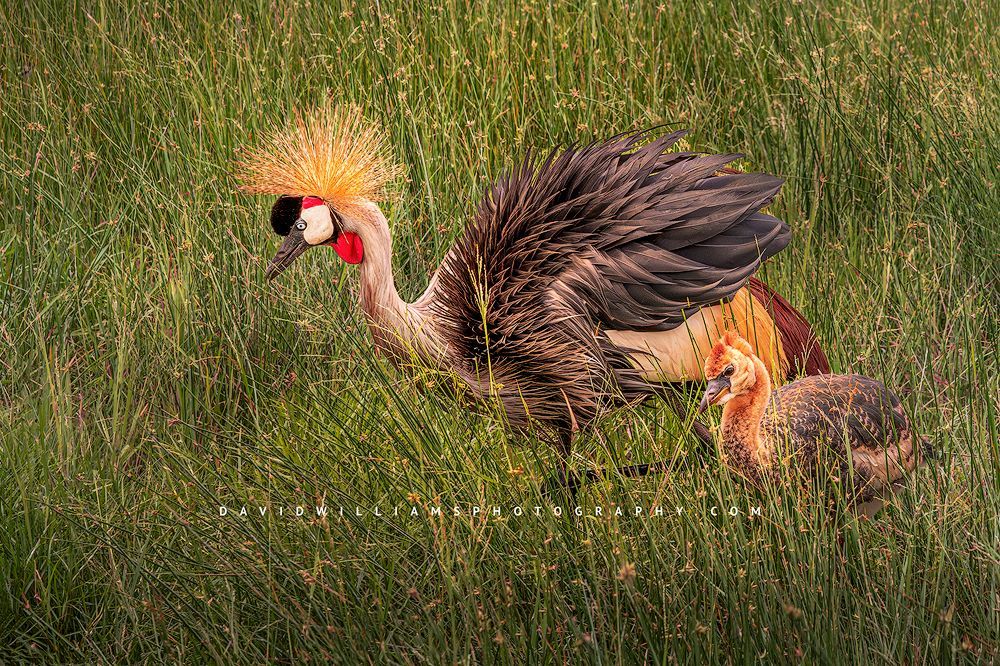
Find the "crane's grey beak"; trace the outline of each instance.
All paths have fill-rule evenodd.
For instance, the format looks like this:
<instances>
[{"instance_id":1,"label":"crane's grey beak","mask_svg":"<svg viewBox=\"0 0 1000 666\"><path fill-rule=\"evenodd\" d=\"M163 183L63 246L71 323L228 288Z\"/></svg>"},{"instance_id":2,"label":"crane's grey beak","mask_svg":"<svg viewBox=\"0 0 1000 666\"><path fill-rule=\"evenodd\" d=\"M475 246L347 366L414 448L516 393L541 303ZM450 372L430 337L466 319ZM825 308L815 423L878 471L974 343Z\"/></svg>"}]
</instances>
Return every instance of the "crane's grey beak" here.
<instances>
[{"instance_id":1,"label":"crane's grey beak","mask_svg":"<svg viewBox=\"0 0 1000 666\"><path fill-rule=\"evenodd\" d=\"M727 377L721 376L711 380L707 383L705 392L697 410L698 414L704 413L724 392L730 390L731 386L730 379Z\"/></svg>"},{"instance_id":2,"label":"crane's grey beak","mask_svg":"<svg viewBox=\"0 0 1000 666\"><path fill-rule=\"evenodd\" d=\"M286 269L302 254L311 246L305 241L302 230L294 229L287 235L279 249L269 263L266 270L265 276L268 281L272 280Z\"/></svg>"}]
</instances>

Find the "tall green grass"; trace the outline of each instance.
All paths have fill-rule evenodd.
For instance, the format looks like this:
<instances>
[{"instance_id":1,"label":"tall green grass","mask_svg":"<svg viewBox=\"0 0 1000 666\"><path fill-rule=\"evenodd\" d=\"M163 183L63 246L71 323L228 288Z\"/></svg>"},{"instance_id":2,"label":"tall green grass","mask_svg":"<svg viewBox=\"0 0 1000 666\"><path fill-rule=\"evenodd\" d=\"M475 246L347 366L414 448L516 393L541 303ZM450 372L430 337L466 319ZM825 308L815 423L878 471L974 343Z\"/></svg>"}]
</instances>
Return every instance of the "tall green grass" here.
<instances>
[{"instance_id":1,"label":"tall green grass","mask_svg":"<svg viewBox=\"0 0 1000 666\"><path fill-rule=\"evenodd\" d=\"M211 661L578 662L805 660L903 663L995 660L1000 652L1000 494L998 269L1000 130L998 4L891 1L837 4L651 3L379 3L381 9L311 2L138 3L40 1L3 5L0 129L0 378L0 661ZM274 285L263 282L263 264L277 246L266 222L269 201L238 194L230 168L239 148L295 111L326 98L359 103L385 126L407 175L386 210L394 225L397 279L403 296L416 297L491 179L530 151L659 123L692 128L688 148L746 153L743 166L788 178L774 211L796 230L793 245L765 267L765 278L813 321L837 370L865 373L894 387L942 455L874 522L826 511L822 498L795 488L757 494L729 476L713 455L693 458L681 424L660 404L613 415L576 447L575 467L678 458L672 474L640 481L611 478L580 493L588 517L554 517L539 490L555 461L545 443L511 436L492 409L475 410L433 387L440 379L398 373L375 356L354 296L356 276L331 253L311 252ZM345 507L345 518L220 517L218 506L311 506ZM503 517L374 517L371 508L502 505ZM665 506L662 518L614 518L607 508Z\"/></svg>"}]
</instances>

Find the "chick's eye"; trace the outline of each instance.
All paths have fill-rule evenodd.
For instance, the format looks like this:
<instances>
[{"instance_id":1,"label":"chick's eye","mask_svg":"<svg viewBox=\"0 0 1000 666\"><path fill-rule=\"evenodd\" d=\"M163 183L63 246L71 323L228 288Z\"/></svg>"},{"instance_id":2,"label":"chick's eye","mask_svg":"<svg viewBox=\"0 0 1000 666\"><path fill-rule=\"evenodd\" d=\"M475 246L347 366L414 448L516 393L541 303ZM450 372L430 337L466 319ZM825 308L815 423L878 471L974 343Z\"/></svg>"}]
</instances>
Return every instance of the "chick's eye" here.
<instances>
[{"instance_id":1,"label":"chick's eye","mask_svg":"<svg viewBox=\"0 0 1000 666\"><path fill-rule=\"evenodd\" d=\"M731 377L733 374L735 369L734 366L730 365L725 370L723 374L727 377Z\"/></svg>"},{"instance_id":2,"label":"chick's eye","mask_svg":"<svg viewBox=\"0 0 1000 666\"><path fill-rule=\"evenodd\" d=\"M304 230L305 229L307 225L305 221L299 220L296 224L296 229L300 230Z\"/></svg>"}]
</instances>

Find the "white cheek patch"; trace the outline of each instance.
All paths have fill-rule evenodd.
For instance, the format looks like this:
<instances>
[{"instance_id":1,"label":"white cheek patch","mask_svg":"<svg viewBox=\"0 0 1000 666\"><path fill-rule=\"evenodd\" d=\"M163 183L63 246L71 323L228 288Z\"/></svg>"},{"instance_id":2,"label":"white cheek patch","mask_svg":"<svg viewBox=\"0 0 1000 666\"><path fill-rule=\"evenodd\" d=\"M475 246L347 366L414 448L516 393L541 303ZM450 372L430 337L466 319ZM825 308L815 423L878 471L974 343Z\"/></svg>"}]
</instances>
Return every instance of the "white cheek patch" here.
<instances>
[{"instance_id":1,"label":"white cheek patch","mask_svg":"<svg viewBox=\"0 0 1000 666\"><path fill-rule=\"evenodd\" d=\"M303 233L304 240L311 245L318 245L332 240L333 228L331 213L328 207L324 205L317 205L309 208L301 212L301 218L308 224Z\"/></svg>"}]
</instances>

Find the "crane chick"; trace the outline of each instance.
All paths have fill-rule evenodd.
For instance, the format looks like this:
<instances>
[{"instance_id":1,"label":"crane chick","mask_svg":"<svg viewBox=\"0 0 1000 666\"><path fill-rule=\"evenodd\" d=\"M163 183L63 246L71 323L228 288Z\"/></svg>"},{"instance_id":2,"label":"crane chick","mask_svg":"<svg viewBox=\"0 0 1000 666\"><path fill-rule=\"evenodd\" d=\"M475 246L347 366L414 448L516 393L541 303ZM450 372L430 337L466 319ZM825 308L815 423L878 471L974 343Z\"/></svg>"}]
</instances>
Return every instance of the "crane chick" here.
<instances>
[{"instance_id":1,"label":"crane chick","mask_svg":"<svg viewBox=\"0 0 1000 666\"><path fill-rule=\"evenodd\" d=\"M699 413L716 404L724 405L721 426L721 444L728 466L756 485L777 475L779 462L787 459L804 474L815 477L824 472L839 480L849 503L869 518L881 509L890 490L899 491L906 475L918 465L926 443L917 436L897 396L879 382L865 376L824 374L805 377L772 391L770 375L747 341L735 333L727 333L714 347L705 362L704 372L708 381Z\"/></svg>"}]
</instances>

